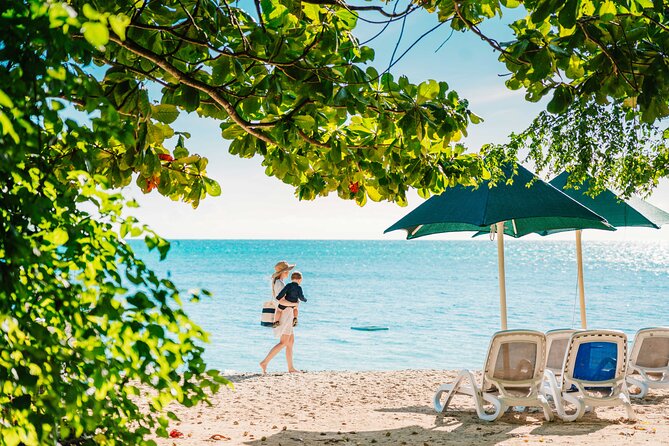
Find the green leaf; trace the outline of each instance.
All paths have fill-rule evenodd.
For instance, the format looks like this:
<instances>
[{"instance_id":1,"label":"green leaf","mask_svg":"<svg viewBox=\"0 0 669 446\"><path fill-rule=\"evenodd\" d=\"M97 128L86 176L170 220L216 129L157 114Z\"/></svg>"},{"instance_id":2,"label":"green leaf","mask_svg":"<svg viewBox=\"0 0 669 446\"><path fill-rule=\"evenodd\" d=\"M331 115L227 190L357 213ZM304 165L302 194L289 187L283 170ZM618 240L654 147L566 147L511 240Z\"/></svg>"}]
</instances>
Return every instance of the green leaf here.
<instances>
[{"instance_id":1,"label":"green leaf","mask_svg":"<svg viewBox=\"0 0 669 446\"><path fill-rule=\"evenodd\" d=\"M221 57L212 62L212 79L215 84L219 85L227 82L235 77L235 73L232 59L229 57Z\"/></svg>"},{"instance_id":2,"label":"green leaf","mask_svg":"<svg viewBox=\"0 0 669 446\"><path fill-rule=\"evenodd\" d=\"M50 28L58 28L62 26L70 19L70 15L68 11L63 3L51 3L49 6L49 14ZM72 8L67 5L71 9Z\"/></svg>"},{"instance_id":3,"label":"green leaf","mask_svg":"<svg viewBox=\"0 0 669 446\"><path fill-rule=\"evenodd\" d=\"M60 246L66 243L69 239L68 232L61 228L57 228L52 231L44 235L44 240L45 240L56 246Z\"/></svg>"},{"instance_id":4,"label":"green leaf","mask_svg":"<svg viewBox=\"0 0 669 446\"><path fill-rule=\"evenodd\" d=\"M615 3L609 0L603 2L599 10L599 14L602 21L606 22L614 19L617 13L617 9Z\"/></svg>"},{"instance_id":5,"label":"green leaf","mask_svg":"<svg viewBox=\"0 0 669 446\"><path fill-rule=\"evenodd\" d=\"M365 190L367 194L372 201L378 202L382 200L383 199L382 195L377 188L374 187L368 184L365 185Z\"/></svg>"},{"instance_id":6,"label":"green leaf","mask_svg":"<svg viewBox=\"0 0 669 446\"><path fill-rule=\"evenodd\" d=\"M203 177L204 186L207 193L212 196L220 196L221 192L221 188L219 184L219 183L212 179L205 177Z\"/></svg>"},{"instance_id":7,"label":"green leaf","mask_svg":"<svg viewBox=\"0 0 669 446\"><path fill-rule=\"evenodd\" d=\"M90 4L84 4L82 10L84 16L90 20L95 21L99 21L101 17L101 14L94 9Z\"/></svg>"},{"instance_id":8,"label":"green leaf","mask_svg":"<svg viewBox=\"0 0 669 446\"><path fill-rule=\"evenodd\" d=\"M189 151L182 145L184 144L178 144L173 152L173 156L177 159L186 157L189 155Z\"/></svg>"},{"instance_id":9,"label":"green leaf","mask_svg":"<svg viewBox=\"0 0 669 446\"><path fill-rule=\"evenodd\" d=\"M199 92L198 90L187 85L182 84L179 88L180 92L180 101L179 105L183 106L184 109L189 112L195 111L198 108L200 100Z\"/></svg>"},{"instance_id":10,"label":"green leaf","mask_svg":"<svg viewBox=\"0 0 669 446\"><path fill-rule=\"evenodd\" d=\"M573 99L573 94L571 90L567 85L561 84L555 89L553 97L551 101L547 105L547 110L552 113L558 114L564 112L571 103Z\"/></svg>"},{"instance_id":11,"label":"green leaf","mask_svg":"<svg viewBox=\"0 0 669 446\"><path fill-rule=\"evenodd\" d=\"M171 104L161 104L157 105L151 105L151 117L165 124L169 124L175 121L179 117L179 112L176 106Z\"/></svg>"},{"instance_id":12,"label":"green leaf","mask_svg":"<svg viewBox=\"0 0 669 446\"><path fill-rule=\"evenodd\" d=\"M566 29L570 29L574 27L576 23L577 12L579 4L579 0L567 0L562 8L558 14L558 20L561 26Z\"/></svg>"},{"instance_id":13,"label":"green leaf","mask_svg":"<svg viewBox=\"0 0 669 446\"><path fill-rule=\"evenodd\" d=\"M478 124L482 122L483 120L481 117L472 112L470 112L469 115L470 120L472 124Z\"/></svg>"},{"instance_id":14,"label":"green leaf","mask_svg":"<svg viewBox=\"0 0 669 446\"><path fill-rule=\"evenodd\" d=\"M320 18L320 6L316 4L312 4L303 2L301 2L301 6L304 13L307 18L314 22L319 22Z\"/></svg>"},{"instance_id":15,"label":"green leaf","mask_svg":"<svg viewBox=\"0 0 669 446\"><path fill-rule=\"evenodd\" d=\"M166 124L149 122L147 125L147 136L149 143L157 145L161 145L165 139L171 138L174 134L173 129Z\"/></svg>"},{"instance_id":16,"label":"green leaf","mask_svg":"<svg viewBox=\"0 0 669 446\"><path fill-rule=\"evenodd\" d=\"M104 24L97 22L93 22L89 21L84 23L81 28L85 39L92 45L96 48L101 48L109 42L109 32L108 28Z\"/></svg>"},{"instance_id":17,"label":"green leaf","mask_svg":"<svg viewBox=\"0 0 669 446\"><path fill-rule=\"evenodd\" d=\"M312 130L316 127L316 123L315 119L311 116L307 115L301 115L299 116L295 116L293 119L296 125L303 130Z\"/></svg>"},{"instance_id":18,"label":"green leaf","mask_svg":"<svg viewBox=\"0 0 669 446\"><path fill-rule=\"evenodd\" d=\"M532 63L532 68L533 72L528 75L529 80L538 81L544 79L551 72L552 68L552 58L550 53L547 49L543 49L535 54L531 61Z\"/></svg>"},{"instance_id":19,"label":"green leaf","mask_svg":"<svg viewBox=\"0 0 669 446\"><path fill-rule=\"evenodd\" d=\"M429 80L422 83L418 86L418 96L417 103L421 104L436 98L439 92L439 84L434 80Z\"/></svg>"},{"instance_id":20,"label":"green leaf","mask_svg":"<svg viewBox=\"0 0 669 446\"><path fill-rule=\"evenodd\" d=\"M13 108L13 104L12 101L6 93L0 89L0 106L3 106L9 108Z\"/></svg>"},{"instance_id":21,"label":"green leaf","mask_svg":"<svg viewBox=\"0 0 669 446\"><path fill-rule=\"evenodd\" d=\"M123 42L126 38L126 29L131 21L129 17L122 13L114 15L110 15L108 19L109 20L109 24L114 32L115 32Z\"/></svg>"},{"instance_id":22,"label":"green leaf","mask_svg":"<svg viewBox=\"0 0 669 446\"><path fill-rule=\"evenodd\" d=\"M9 134L13 138L14 142L18 144L20 140L20 138L18 134L15 130L13 125L11 121L5 113L0 110L0 127L2 130L2 134L5 135Z\"/></svg>"},{"instance_id":23,"label":"green leaf","mask_svg":"<svg viewBox=\"0 0 669 446\"><path fill-rule=\"evenodd\" d=\"M352 30L356 25L358 16L355 13L344 8L336 8L335 16L339 19L338 22L344 24L346 29Z\"/></svg>"},{"instance_id":24,"label":"green leaf","mask_svg":"<svg viewBox=\"0 0 669 446\"><path fill-rule=\"evenodd\" d=\"M585 75L585 71L579 58L575 55L571 55L569 60L568 67L565 73L569 78L574 79L579 79Z\"/></svg>"},{"instance_id":25,"label":"green leaf","mask_svg":"<svg viewBox=\"0 0 669 446\"><path fill-rule=\"evenodd\" d=\"M357 193L355 196L355 200L358 205L358 206L363 207L367 202L367 195L363 193Z\"/></svg>"},{"instance_id":26,"label":"green leaf","mask_svg":"<svg viewBox=\"0 0 669 446\"><path fill-rule=\"evenodd\" d=\"M533 23L539 24L548 18L550 14L554 12L556 4L556 0L538 0L534 9L530 16Z\"/></svg>"},{"instance_id":27,"label":"green leaf","mask_svg":"<svg viewBox=\"0 0 669 446\"><path fill-rule=\"evenodd\" d=\"M224 123L220 126L222 130L222 137L226 139L233 140L245 135L246 131L240 126L234 123Z\"/></svg>"},{"instance_id":28,"label":"green leaf","mask_svg":"<svg viewBox=\"0 0 669 446\"><path fill-rule=\"evenodd\" d=\"M172 162L174 163L187 164L191 164L196 162L200 160L202 158L198 155L190 155L192 156L188 156L177 158ZM176 152L175 150L175 154L176 156Z\"/></svg>"}]
</instances>

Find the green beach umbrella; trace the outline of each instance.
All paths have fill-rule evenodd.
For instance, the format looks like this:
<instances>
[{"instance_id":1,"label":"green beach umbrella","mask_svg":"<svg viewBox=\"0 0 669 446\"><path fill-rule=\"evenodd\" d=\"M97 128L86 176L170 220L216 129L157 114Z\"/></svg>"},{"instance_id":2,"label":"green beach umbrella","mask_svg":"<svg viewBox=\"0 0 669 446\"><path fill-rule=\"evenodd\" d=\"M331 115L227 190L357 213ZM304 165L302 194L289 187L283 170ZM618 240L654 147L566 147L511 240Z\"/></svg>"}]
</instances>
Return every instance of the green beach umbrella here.
<instances>
[{"instance_id":1,"label":"green beach umbrella","mask_svg":"<svg viewBox=\"0 0 669 446\"><path fill-rule=\"evenodd\" d=\"M455 186L438 195L432 197L383 232L385 233L402 229L407 231L407 240L437 233L467 231L484 231L493 230L497 235L501 319L502 330L507 328L504 260L504 234L517 238L532 232L569 230L591 228L613 230L601 217L542 180L518 164L517 171L512 183L500 182L492 188L487 180L476 187ZM511 166L504 169L507 178L511 176Z\"/></svg>"},{"instance_id":2,"label":"green beach umbrella","mask_svg":"<svg viewBox=\"0 0 669 446\"><path fill-rule=\"evenodd\" d=\"M552 180L550 184L603 217L614 227L624 227L628 226L639 227L646 227L658 229L663 225L669 223L669 213L662 210L636 197L623 199L607 188L596 196L592 197L586 194L590 186L588 177L583 183L576 185L578 189L566 187L569 177L569 173L565 171ZM582 328L587 328L582 253L582 231L576 230L576 250L581 322Z\"/></svg>"}]
</instances>

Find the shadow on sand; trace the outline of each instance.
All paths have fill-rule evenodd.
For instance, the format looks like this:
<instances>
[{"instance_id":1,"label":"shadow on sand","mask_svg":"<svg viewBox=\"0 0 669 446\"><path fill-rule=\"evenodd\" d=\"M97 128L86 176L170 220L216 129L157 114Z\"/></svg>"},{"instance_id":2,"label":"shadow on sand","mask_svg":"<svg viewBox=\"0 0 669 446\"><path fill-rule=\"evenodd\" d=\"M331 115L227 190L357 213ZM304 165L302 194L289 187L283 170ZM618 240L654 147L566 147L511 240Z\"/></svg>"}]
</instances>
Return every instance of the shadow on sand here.
<instances>
[{"instance_id":1,"label":"shadow on sand","mask_svg":"<svg viewBox=\"0 0 669 446\"><path fill-rule=\"evenodd\" d=\"M331 444L390 445L405 445L450 446L474 444L478 446L491 446L513 439L529 438L531 443L546 435L560 435L577 436L590 434L611 425L611 421L599 420L591 415L584 423L566 423L561 421L547 422L543 421L541 413L510 412L494 423L481 422L476 415L466 411L455 411L435 416L434 427L409 426L395 429L386 429L374 431L312 431L289 430L279 432L262 440L247 441L243 444L257 446L327 445ZM378 412L395 413L435 413L430 406L408 406L410 407L379 409ZM516 432L523 426L529 427L522 433Z\"/></svg>"}]
</instances>

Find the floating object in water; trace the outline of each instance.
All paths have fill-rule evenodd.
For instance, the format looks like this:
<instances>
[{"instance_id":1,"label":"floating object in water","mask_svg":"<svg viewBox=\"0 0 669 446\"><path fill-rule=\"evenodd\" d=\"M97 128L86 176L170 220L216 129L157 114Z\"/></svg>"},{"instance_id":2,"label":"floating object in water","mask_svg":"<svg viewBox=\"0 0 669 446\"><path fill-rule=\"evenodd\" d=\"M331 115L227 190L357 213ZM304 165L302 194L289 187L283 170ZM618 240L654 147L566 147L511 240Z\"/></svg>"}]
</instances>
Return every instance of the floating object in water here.
<instances>
[{"instance_id":1,"label":"floating object in water","mask_svg":"<svg viewBox=\"0 0 669 446\"><path fill-rule=\"evenodd\" d=\"M389 328L388 327L376 326L360 326L358 327L351 327L352 330L365 331L382 331L389 330Z\"/></svg>"}]
</instances>

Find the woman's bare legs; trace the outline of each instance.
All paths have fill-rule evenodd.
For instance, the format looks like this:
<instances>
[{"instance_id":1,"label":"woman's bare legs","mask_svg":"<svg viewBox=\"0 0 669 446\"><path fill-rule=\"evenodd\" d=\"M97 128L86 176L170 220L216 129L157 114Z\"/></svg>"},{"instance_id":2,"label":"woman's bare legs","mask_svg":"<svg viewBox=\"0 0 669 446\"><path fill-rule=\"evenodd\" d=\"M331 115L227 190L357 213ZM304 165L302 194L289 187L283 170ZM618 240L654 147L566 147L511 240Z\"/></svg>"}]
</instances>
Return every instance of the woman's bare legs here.
<instances>
[{"instance_id":1,"label":"woman's bare legs","mask_svg":"<svg viewBox=\"0 0 669 446\"><path fill-rule=\"evenodd\" d=\"M292 373L296 372L300 372L298 370L294 368L293 361L293 353L294 339L294 335L290 335L289 338L288 342L286 346L286 358L288 366L288 371Z\"/></svg>"},{"instance_id":2,"label":"woman's bare legs","mask_svg":"<svg viewBox=\"0 0 669 446\"><path fill-rule=\"evenodd\" d=\"M272 348L263 361L259 362L264 375L266 373L266 369L270 361L280 352L282 348L287 347L290 342L290 339L294 337L293 335L282 335L279 342ZM289 366L289 371L292 364L292 343L291 346L291 352ZM288 353L286 353L287 357L288 359Z\"/></svg>"}]
</instances>

